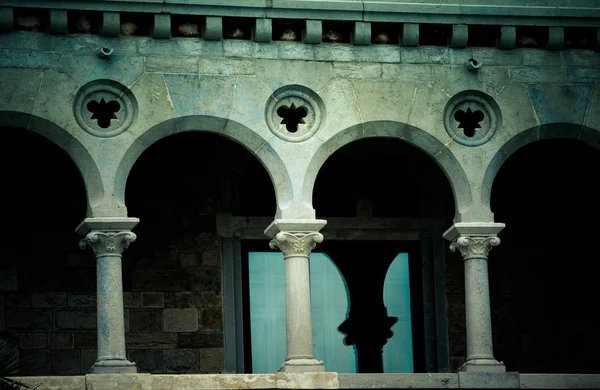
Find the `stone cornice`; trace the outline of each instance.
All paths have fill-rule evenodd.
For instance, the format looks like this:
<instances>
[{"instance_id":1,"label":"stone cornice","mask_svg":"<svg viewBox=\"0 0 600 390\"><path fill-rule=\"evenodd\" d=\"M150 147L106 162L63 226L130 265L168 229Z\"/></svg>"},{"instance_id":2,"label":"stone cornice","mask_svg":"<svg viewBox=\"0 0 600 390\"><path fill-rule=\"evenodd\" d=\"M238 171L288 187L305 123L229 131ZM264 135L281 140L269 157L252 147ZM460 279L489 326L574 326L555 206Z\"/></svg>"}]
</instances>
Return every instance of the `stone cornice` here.
<instances>
[{"instance_id":1,"label":"stone cornice","mask_svg":"<svg viewBox=\"0 0 600 390\"><path fill-rule=\"evenodd\" d=\"M503 25L590 26L597 26L600 15L600 5L598 1L592 0L576 2L569 0L540 1L506 0L502 2L487 0L458 0L449 4L431 0L272 0L96 0L69 2L58 0L47 0L43 2L36 0L4 0L2 6L126 12L164 13L257 18L277 18L387 22L422 23L477 24L484 22L488 24Z\"/></svg>"}]
</instances>

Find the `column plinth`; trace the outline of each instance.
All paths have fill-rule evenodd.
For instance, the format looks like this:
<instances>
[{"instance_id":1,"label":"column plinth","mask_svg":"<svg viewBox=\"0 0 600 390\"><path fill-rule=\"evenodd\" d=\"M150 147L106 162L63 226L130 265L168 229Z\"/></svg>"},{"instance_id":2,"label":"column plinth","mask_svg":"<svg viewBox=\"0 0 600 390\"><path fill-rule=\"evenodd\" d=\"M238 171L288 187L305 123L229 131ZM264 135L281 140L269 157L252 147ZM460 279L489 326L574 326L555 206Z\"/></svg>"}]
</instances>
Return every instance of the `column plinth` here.
<instances>
[{"instance_id":1,"label":"column plinth","mask_svg":"<svg viewBox=\"0 0 600 390\"><path fill-rule=\"evenodd\" d=\"M462 371L506 372L505 367L503 363L496 360L493 355L493 350L489 288L488 265L488 255L492 248L500 244L500 239L496 236L506 225L497 223L456 223L443 236L451 241L450 250L454 252L458 250L462 254L464 261L467 353L466 361L460 369Z\"/></svg>"},{"instance_id":2,"label":"column plinth","mask_svg":"<svg viewBox=\"0 0 600 390\"><path fill-rule=\"evenodd\" d=\"M325 372L323 361L315 360L312 337L312 325L310 291L310 279L309 256L311 251L315 248L316 244L323 241L323 235L317 231L327 222L313 220L305 222L299 221L287 221L277 220L266 230L267 234L272 233L272 239L269 244L271 248L281 250L284 256L286 268L286 359L279 371L286 372ZM316 222L319 226L315 227Z\"/></svg>"},{"instance_id":3,"label":"column plinth","mask_svg":"<svg viewBox=\"0 0 600 390\"><path fill-rule=\"evenodd\" d=\"M136 373L137 369L134 363L126 358L122 276L122 253L130 244L136 240L136 235L129 230L110 230L105 226L101 226L90 218L83 222L90 230L80 242L80 249L90 247L96 256L97 262L97 321L98 343L98 358L89 372L96 374L121 373ZM116 223L112 228L127 227ZM124 219L130 223L137 218ZM94 230L95 227L103 227L103 230ZM77 228L81 232L86 230Z\"/></svg>"}]
</instances>

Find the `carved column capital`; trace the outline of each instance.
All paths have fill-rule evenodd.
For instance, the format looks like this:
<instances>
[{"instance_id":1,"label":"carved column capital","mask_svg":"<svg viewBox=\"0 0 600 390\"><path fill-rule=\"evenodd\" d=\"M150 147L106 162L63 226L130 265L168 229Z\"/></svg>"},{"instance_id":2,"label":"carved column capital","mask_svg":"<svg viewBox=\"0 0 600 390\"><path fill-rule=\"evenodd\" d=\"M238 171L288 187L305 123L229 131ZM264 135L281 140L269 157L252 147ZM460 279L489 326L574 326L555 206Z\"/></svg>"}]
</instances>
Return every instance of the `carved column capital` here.
<instances>
[{"instance_id":1,"label":"carved column capital","mask_svg":"<svg viewBox=\"0 0 600 390\"><path fill-rule=\"evenodd\" d=\"M278 249L282 251L285 258L292 256L297 257L299 256L308 257L310 253L315 247L317 243L321 243L323 240L323 235L318 232L295 232L281 231L276 234L274 238L270 241L269 246L273 249Z\"/></svg>"},{"instance_id":2,"label":"carved column capital","mask_svg":"<svg viewBox=\"0 0 600 390\"><path fill-rule=\"evenodd\" d=\"M84 249L88 246L92 249L96 257L105 256L120 256L125 249L129 247L130 243L135 242L137 237L136 234L130 231L122 231L118 232L110 231L102 232L104 231L91 231L84 236L86 237L82 239L79 244L80 248Z\"/></svg>"},{"instance_id":3,"label":"carved column capital","mask_svg":"<svg viewBox=\"0 0 600 390\"><path fill-rule=\"evenodd\" d=\"M460 236L450 245L450 249L453 253L458 249L461 253L464 259L467 260L473 258L487 258L492 248L499 245L501 241L497 236Z\"/></svg>"}]
</instances>

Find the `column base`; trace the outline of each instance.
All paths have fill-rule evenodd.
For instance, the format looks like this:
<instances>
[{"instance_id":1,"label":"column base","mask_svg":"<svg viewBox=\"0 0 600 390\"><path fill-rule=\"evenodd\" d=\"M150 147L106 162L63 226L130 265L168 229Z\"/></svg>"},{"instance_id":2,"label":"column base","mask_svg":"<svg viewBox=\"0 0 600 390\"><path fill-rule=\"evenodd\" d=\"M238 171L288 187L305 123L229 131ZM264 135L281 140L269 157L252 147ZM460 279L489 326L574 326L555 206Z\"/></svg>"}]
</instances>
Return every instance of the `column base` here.
<instances>
[{"instance_id":1,"label":"column base","mask_svg":"<svg viewBox=\"0 0 600 390\"><path fill-rule=\"evenodd\" d=\"M324 363L315 359L289 359L291 360L286 360L284 364L279 368L278 372L302 373L305 372L325 372Z\"/></svg>"},{"instance_id":2,"label":"column base","mask_svg":"<svg viewBox=\"0 0 600 390\"><path fill-rule=\"evenodd\" d=\"M506 368L503 362L500 362L494 359L473 359L465 362L459 369L459 371L464 372L487 372L502 373L506 372Z\"/></svg>"},{"instance_id":3,"label":"column base","mask_svg":"<svg viewBox=\"0 0 600 390\"><path fill-rule=\"evenodd\" d=\"M137 369L136 364L125 359L111 359L109 360L97 360L94 364L90 370L90 374L118 374L122 373L125 374L137 373Z\"/></svg>"}]
</instances>

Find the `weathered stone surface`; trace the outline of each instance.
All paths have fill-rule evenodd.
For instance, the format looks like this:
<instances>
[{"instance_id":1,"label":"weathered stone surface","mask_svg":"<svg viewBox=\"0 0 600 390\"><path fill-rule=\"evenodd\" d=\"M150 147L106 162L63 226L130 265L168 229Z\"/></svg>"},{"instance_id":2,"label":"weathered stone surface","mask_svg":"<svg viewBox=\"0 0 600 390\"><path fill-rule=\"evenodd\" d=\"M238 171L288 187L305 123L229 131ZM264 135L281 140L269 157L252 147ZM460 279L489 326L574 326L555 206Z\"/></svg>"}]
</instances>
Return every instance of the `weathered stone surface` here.
<instances>
[{"instance_id":1,"label":"weathered stone surface","mask_svg":"<svg viewBox=\"0 0 600 390\"><path fill-rule=\"evenodd\" d=\"M53 333L49 335L49 340L48 344L51 349L70 349L74 348L74 333Z\"/></svg>"},{"instance_id":2,"label":"weathered stone surface","mask_svg":"<svg viewBox=\"0 0 600 390\"><path fill-rule=\"evenodd\" d=\"M67 331L72 330L76 331L95 330L97 326L97 313L95 309L61 309L55 311L56 321L55 325L58 330L63 331Z\"/></svg>"},{"instance_id":3,"label":"weathered stone surface","mask_svg":"<svg viewBox=\"0 0 600 390\"><path fill-rule=\"evenodd\" d=\"M141 294L141 308L161 308L165 306L164 301L164 293L154 293L146 292Z\"/></svg>"},{"instance_id":4,"label":"weathered stone surface","mask_svg":"<svg viewBox=\"0 0 600 390\"><path fill-rule=\"evenodd\" d=\"M6 309L6 329L9 331L47 332L52 330L52 309Z\"/></svg>"},{"instance_id":5,"label":"weathered stone surface","mask_svg":"<svg viewBox=\"0 0 600 390\"><path fill-rule=\"evenodd\" d=\"M154 310L132 309L130 313L130 331L134 332L147 331L155 331L159 332L162 331L162 323L163 315L162 310Z\"/></svg>"},{"instance_id":6,"label":"weathered stone surface","mask_svg":"<svg viewBox=\"0 0 600 390\"><path fill-rule=\"evenodd\" d=\"M255 67L254 65L254 61L250 59L216 59L200 58L198 72L199 74L220 75L250 75L254 74Z\"/></svg>"},{"instance_id":7,"label":"weathered stone surface","mask_svg":"<svg viewBox=\"0 0 600 390\"><path fill-rule=\"evenodd\" d=\"M567 82L572 83L600 83L600 76L597 68L567 68Z\"/></svg>"},{"instance_id":8,"label":"weathered stone surface","mask_svg":"<svg viewBox=\"0 0 600 390\"><path fill-rule=\"evenodd\" d=\"M317 92L325 86L332 76L332 67L330 63L322 62L296 61L281 61L257 60L256 65L256 75L267 85L274 91L280 87L289 84L301 84Z\"/></svg>"},{"instance_id":9,"label":"weathered stone surface","mask_svg":"<svg viewBox=\"0 0 600 390\"><path fill-rule=\"evenodd\" d=\"M139 373L163 373L165 368L164 367L165 362L164 355L164 350L160 349L131 349L127 351L127 356L130 361L135 362Z\"/></svg>"},{"instance_id":10,"label":"weathered stone surface","mask_svg":"<svg viewBox=\"0 0 600 390\"><path fill-rule=\"evenodd\" d=\"M221 265L221 251L218 249L212 249L208 250L204 250L201 255L201 265L203 266L214 267L220 267Z\"/></svg>"},{"instance_id":11,"label":"weathered stone surface","mask_svg":"<svg viewBox=\"0 0 600 390\"><path fill-rule=\"evenodd\" d=\"M18 272L16 268L0 268L0 291L18 291Z\"/></svg>"},{"instance_id":12,"label":"weathered stone surface","mask_svg":"<svg viewBox=\"0 0 600 390\"><path fill-rule=\"evenodd\" d=\"M40 390L85 390L85 376L29 376L27 377L16 377L19 381L33 388L37 387Z\"/></svg>"},{"instance_id":13,"label":"weathered stone surface","mask_svg":"<svg viewBox=\"0 0 600 390\"><path fill-rule=\"evenodd\" d=\"M79 350L53 350L52 353L52 373L60 375L63 374L73 374L80 373L81 363L81 358Z\"/></svg>"},{"instance_id":14,"label":"weathered stone surface","mask_svg":"<svg viewBox=\"0 0 600 390\"><path fill-rule=\"evenodd\" d=\"M222 329L222 309L216 307L214 308L202 308L198 309L199 322L199 326L200 330L218 330Z\"/></svg>"},{"instance_id":15,"label":"weathered stone surface","mask_svg":"<svg viewBox=\"0 0 600 390\"><path fill-rule=\"evenodd\" d=\"M224 368L224 348L203 348L199 349L200 367L200 371L204 373L221 373Z\"/></svg>"},{"instance_id":16,"label":"weathered stone surface","mask_svg":"<svg viewBox=\"0 0 600 390\"><path fill-rule=\"evenodd\" d=\"M457 49L441 47L403 47L401 53L401 59L402 63L417 64L465 64L472 56L471 49Z\"/></svg>"},{"instance_id":17,"label":"weathered stone surface","mask_svg":"<svg viewBox=\"0 0 600 390\"><path fill-rule=\"evenodd\" d=\"M531 86L529 90L531 101L540 124L553 123L571 123L582 124L584 119L591 92L591 88L588 86L563 85L565 86L545 85Z\"/></svg>"},{"instance_id":18,"label":"weathered stone surface","mask_svg":"<svg viewBox=\"0 0 600 390\"><path fill-rule=\"evenodd\" d=\"M195 251L179 251L177 256L178 262L181 267L190 267L199 266L201 262L200 252Z\"/></svg>"},{"instance_id":19,"label":"weathered stone surface","mask_svg":"<svg viewBox=\"0 0 600 390\"><path fill-rule=\"evenodd\" d=\"M86 390L106 390L110 389L119 390L153 390L151 374L89 374L85 376Z\"/></svg>"},{"instance_id":20,"label":"weathered stone surface","mask_svg":"<svg viewBox=\"0 0 600 390\"><path fill-rule=\"evenodd\" d=\"M498 373L476 372L459 372L458 375L460 389L461 388L520 388L519 374L515 372Z\"/></svg>"},{"instance_id":21,"label":"weathered stone surface","mask_svg":"<svg viewBox=\"0 0 600 390\"><path fill-rule=\"evenodd\" d=\"M165 350L165 373L190 373L199 372L200 370L199 351L195 349L175 349L171 350Z\"/></svg>"},{"instance_id":22,"label":"weathered stone surface","mask_svg":"<svg viewBox=\"0 0 600 390\"><path fill-rule=\"evenodd\" d=\"M70 75L70 77L81 85L97 79L109 79L117 81L129 88L144 72L144 61L143 57L126 56L112 56L106 59L99 58L97 55L65 55L61 58L63 65L62 71Z\"/></svg>"},{"instance_id":23,"label":"weathered stone surface","mask_svg":"<svg viewBox=\"0 0 600 390\"><path fill-rule=\"evenodd\" d=\"M186 291L184 292L165 292L165 307L170 308L176 308L203 307L218 306L221 304L221 295L212 291Z\"/></svg>"},{"instance_id":24,"label":"weathered stone surface","mask_svg":"<svg viewBox=\"0 0 600 390\"><path fill-rule=\"evenodd\" d=\"M131 332L126 334L126 344L128 348L138 349L159 348L177 348L177 333L135 333Z\"/></svg>"},{"instance_id":25,"label":"weathered stone surface","mask_svg":"<svg viewBox=\"0 0 600 390\"><path fill-rule=\"evenodd\" d=\"M31 295L24 293L18 293L9 293L4 295L6 308L17 308L21 309L26 308L32 308Z\"/></svg>"},{"instance_id":26,"label":"weathered stone surface","mask_svg":"<svg viewBox=\"0 0 600 390\"><path fill-rule=\"evenodd\" d=\"M339 388L338 372L309 372L300 374L294 373L279 372L276 374L277 388L298 389L298 388L309 389L335 389Z\"/></svg>"},{"instance_id":27,"label":"weathered stone surface","mask_svg":"<svg viewBox=\"0 0 600 390\"><path fill-rule=\"evenodd\" d=\"M375 64L353 63L347 62L343 63L339 63L333 62L333 73L335 77L356 78L377 79L382 77L382 64L374 63Z\"/></svg>"},{"instance_id":28,"label":"weathered stone surface","mask_svg":"<svg viewBox=\"0 0 600 390\"><path fill-rule=\"evenodd\" d=\"M537 67L515 67L510 69L510 81L514 83L558 83L566 80L566 71L563 69L559 69L552 67L543 68Z\"/></svg>"},{"instance_id":29,"label":"weathered stone surface","mask_svg":"<svg viewBox=\"0 0 600 390\"><path fill-rule=\"evenodd\" d=\"M146 71L151 72L178 73L196 74L198 71L198 57L182 56L148 56L145 61Z\"/></svg>"},{"instance_id":30,"label":"weathered stone surface","mask_svg":"<svg viewBox=\"0 0 600 390\"><path fill-rule=\"evenodd\" d=\"M412 374L343 374L339 373L339 382L340 388L357 388L361 389L370 388L458 388L458 374L429 373L425 374L418 373Z\"/></svg>"},{"instance_id":31,"label":"weathered stone surface","mask_svg":"<svg viewBox=\"0 0 600 390\"><path fill-rule=\"evenodd\" d=\"M600 381L600 375L596 374L520 374L519 377L521 388L554 389L565 389L569 388L586 389L590 389L597 388Z\"/></svg>"},{"instance_id":32,"label":"weathered stone surface","mask_svg":"<svg viewBox=\"0 0 600 390\"><path fill-rule=\"evenodd\" d=\"M223 347L223 337L222 333L218 332L198 332L194 333L177 333L177 342L178 348L208 348Z\"/></svg>"},{"instance_id":33,"label":"weathered stone surface","mask_svg":"<svg viewBox=\"0 0 600 390\"><path fill-rule=\"evenodd\" d=\"M0 50L0 68L19 68L42 69L60 69L60 60L61 54L56 52L46 52L24 51Z\"/></svg>"},{"instance_id":34,"label":"weathered stone surface","mask_svg":"<svg viewBox=\"0 0 600 390\"><path fill-rule=\"evenodd\" d=\"M198 309L194 308L184 308L182 309L164 309L163 314L163 323L165 332L194 332L198 330Z\"/></svg>"},{"instance_id":35,"label":"weathered stone surface","mask_svg":"<svg viewBox=\"0 0 600 390\"><path fill-rule=\"evenodd\" d=\"M92 293L69 293L68 298L68 306L74 308L92 308L97 306L96 299L96 294Z\"/></svg>"},{"instance_id":36,"label":"weathered stone surface","mask_svg":"<svg viewBox=\"0 0 600 390\"><path fill-rule=\"evenodd\" d=\"M277 383L274 374L234 374L212 375L189 375L182 374L178 375L153 375L153 389L170 390L175 390L196 388L225 389L243 388L250 389L272 389L277 387Z\"/></svg>"},{"instance_id":37,"label":"weathered stone surface","mask_svg":"<svg viewBox=\"0 0 600 390\"><path fill-rule=\"evenodd\" d=\"M49 292L45 293L32 293L32 306L35 308L44 308L65 307L67 300L67 294L58 292Z\"/></svg>"},{"instance_id":38,"label":"weathered stone surface","mask_svg":"<svg viewBox=\"0 0 600 390\"><path fill-rule=\"evenodd\" d=\"M27 333L23 334L20 334L19 338L20 342L20 349L45 349L47 345L47 339L45 333Z\"/></svg>"}]
</instances>

